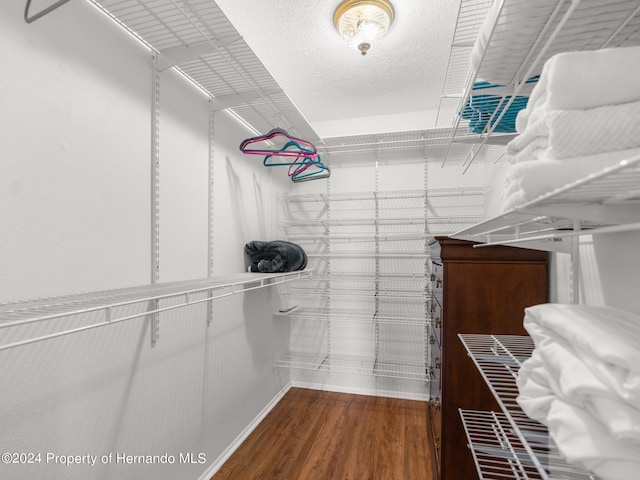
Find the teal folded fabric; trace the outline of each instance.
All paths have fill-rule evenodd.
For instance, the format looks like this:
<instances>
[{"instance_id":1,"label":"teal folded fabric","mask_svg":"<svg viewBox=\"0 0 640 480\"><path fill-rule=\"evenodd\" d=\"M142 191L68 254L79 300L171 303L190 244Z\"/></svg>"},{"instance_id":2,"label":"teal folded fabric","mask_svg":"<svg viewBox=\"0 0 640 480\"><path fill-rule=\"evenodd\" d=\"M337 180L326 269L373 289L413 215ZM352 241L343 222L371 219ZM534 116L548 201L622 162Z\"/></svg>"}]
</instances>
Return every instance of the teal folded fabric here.
<instances>
[{"instance_id":1,"label":"teal folded fabric","mask_svg":"<svg viewBox=\"0 0 640 480\"><path fill-rule=\"evenodd\" d=\"M516 133L516 128L515 122L518 112L527 107L528 97L524 96L516 96L501 117L500 116L512 97L508 96L486 94L482 93L469 96L465 105L459 115L464 119L469 121L468 126L470 133L482 133L488 130L495 125L493 132L502 133ZM474 83L474 90L486 90L490 91L491 88L501 87L504 85L497 85L482 81ZM538 81L538 76L530 78L526 83L534 83ZM495 123L500 118L499 122Z\"/></svg>"}]
</instances>

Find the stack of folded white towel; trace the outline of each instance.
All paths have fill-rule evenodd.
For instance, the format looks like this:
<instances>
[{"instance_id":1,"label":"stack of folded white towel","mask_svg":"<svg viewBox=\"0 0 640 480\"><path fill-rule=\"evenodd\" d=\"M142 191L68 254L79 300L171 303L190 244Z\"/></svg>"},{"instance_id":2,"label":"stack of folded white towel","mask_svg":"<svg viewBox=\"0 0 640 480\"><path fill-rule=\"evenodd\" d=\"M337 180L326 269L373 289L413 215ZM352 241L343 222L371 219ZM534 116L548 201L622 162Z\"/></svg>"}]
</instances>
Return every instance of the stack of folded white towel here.
<instances>
[{"instance_id":1,"label":"stack of folded white towel","mask_svg":"<svg viewBox=\"0 0 640 480\"><path fill-rule=\"evenodd\" d=\"M596 474L604 480L637 480L640 476L640 316L613 308L555 304L544 304L525 309L524 325L534 341L535 348L531 357L522 364L517 380L520 393L518 402L526 414L546 425L559 450L568 462Z\"/></svg>"},{"instance_id":2,"label":"stack of folded white towel","mask_svg":"<svg viewBox=\"0 0 640 480\"><path fill-rule=\"evenodd\" d=\"M564 53L554 56L545 63L539 80L533 90L526 108L517 115L516 126L519 135L507 145L506 158L511 164L507 172L503 197L503 211L508 210L604 168L640 154L640 46Z\"/></svg>"}]
</instances>

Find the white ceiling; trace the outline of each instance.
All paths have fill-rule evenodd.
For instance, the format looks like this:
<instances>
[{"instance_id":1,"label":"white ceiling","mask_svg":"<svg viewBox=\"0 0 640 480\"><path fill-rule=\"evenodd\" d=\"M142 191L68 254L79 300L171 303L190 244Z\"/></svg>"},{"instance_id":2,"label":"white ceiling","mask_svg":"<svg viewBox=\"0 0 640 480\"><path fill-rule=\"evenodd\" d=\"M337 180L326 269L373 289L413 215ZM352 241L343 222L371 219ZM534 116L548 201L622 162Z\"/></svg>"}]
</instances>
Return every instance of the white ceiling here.
<instances>
[{"instance_id":1,"label":"white ceiling","mask_svg":"<svg viewBox=\"0 0 640 480\"><path fill-rule=\"evenodd\" d=\"M218 5L267 69L321 137L359 133L430 128L435 127L435 114L438 108L460 0L394 0L395 20L383 42L365 56L347 47L333 26L333 12L341 0L216 0Z\"/></svg>"}]
</instances>

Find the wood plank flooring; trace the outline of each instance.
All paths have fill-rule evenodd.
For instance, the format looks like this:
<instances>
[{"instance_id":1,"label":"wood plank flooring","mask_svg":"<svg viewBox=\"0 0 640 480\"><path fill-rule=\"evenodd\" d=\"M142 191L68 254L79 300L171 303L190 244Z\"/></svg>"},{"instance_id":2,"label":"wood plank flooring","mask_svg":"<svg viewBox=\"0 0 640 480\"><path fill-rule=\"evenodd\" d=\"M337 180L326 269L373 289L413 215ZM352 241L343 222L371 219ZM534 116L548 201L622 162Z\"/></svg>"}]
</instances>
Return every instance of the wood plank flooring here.
<instances>
[{"instance_id":1,"label":"wood plank flooring","mask_svg":"<svg viewBox=\"0 0 640 480\"><path fill-rule=\"evenodd\" d=\"M425 402L292 388L210 480L251 480L260 479L299 480L432 480L427 433L427 410Z\"/></svg>"}]
</instances>

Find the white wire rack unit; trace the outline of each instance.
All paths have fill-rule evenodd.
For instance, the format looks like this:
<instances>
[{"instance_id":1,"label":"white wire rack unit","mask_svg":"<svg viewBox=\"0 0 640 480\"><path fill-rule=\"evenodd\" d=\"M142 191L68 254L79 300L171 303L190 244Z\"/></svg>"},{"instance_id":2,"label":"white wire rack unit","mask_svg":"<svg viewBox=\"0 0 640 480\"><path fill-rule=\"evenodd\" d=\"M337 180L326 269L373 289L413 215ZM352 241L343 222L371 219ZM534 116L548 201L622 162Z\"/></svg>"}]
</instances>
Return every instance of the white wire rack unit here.
<instances>
[{"instance_id":1,"label":"white wire rack unit","mask_svg":"<svg viewBox=\"0 0 640 480\"><path fill-rule=\"evenodd\" d=\"M280 224L288 239L302 243L306 248L310 263L319 274L309 281L288 289L291 303L298 308L276 314L292 320L292 355L277 363L279 367L307 371L297 374L308 380L310 372L323 373L335 380L334 374L348 374L425 381L428 377L425 350L432 324L428 306L431 298L424 269L429 254L425 251L425 206L427 190L419 189L286 195L281 198L286 220ZM475 189L469 189L469 194L476 194Z\"/></svg>"},{"instance_id":2,"label":"white wire rack unit","mask_svg":"<svg viewBox=\"0 0 640 480\"><path fill-rule=\"evenodd\" d=\"M376 154L382 152L413 151L424 153L431 159L440 159L448 149L452 164L457 161L462 162L475 147L479 140L476 135L468 134L460 134L453 139L455 129L450 127L430 129L349 136L324 138L321 143L322 149L332 155L337 156L347 154ZM497 161L502 155L504 142L497 142L498 146L487 144L482 150L481 157L488 162Z\"/></svg>"},{"instance_id":3,"label":"white wire rack unit","mask_svg":"<svg viewBox=\"0 0 640 480\"><path fill-rule=\"evenodd\" d=\"M90 0L122 26L141 40L159 55L161 71L174 67L190 79L213 98L214 110L229 109L258 132L265 133L275 126L280 126L313 143L318 143L320 139L303 116L266 69L213 0Z\"/></svg>"},{"instance_id":4,"label":"white wire rack unit","mask_svg":"<svg viewBox=\"0 0 640 480\"><path fill-rule=\"evenodd\" d=\"M521 244L528 247L554 251L571 252L572 246L568 240L579 235L605 233L636 230L640 229L640 156L636 156L569 184L495 217L455 233L453 237L485 242L486 245L505 244Z\"/></svg>"},{"instance_id":5,"label":"white wire rack unit","mask_svg":"<svg viewBox=\"0 0 640 480\"><path fill-rule=\"evenodd\" d=\"M545 427L538 422L529 418L522 410L517 402L519 392L516 382L517 375L523 361L530 357L534 344L529 336L459 334L460 339L500 406L504 415L489 418L483 413L485 421L483 425L479 425L477 415L463 413L462 419L469 421L466 428L481 479L527 479L558 480L595 479L598 478L566 462L549 436ZM496 476L496 471L500 471L502 476Z\"/></svg>"},{"instance_id":6,"label":"white wire rack unit","mask_svg":"<svg viewBox=\"0 0 640 480\"><path fill-rule=\"evenodd\" d=\"M557 53L575 50L593 50L608 47L640 45L640 6L636 0L619 0L604 2L588 0L543 0L532 2L517 0L462 0L455 31L439 111L454 111L454 117L451 138L443 163L447 161L458 139L468 137L470 130L475 132L476 144L463 163L465 172L485 145L508 141L512 135L499 133L499 125L513 104L530 93L531 85L527 80L540 74L544 62ZM482 124L473 126L472 120L464 119L457 113L464 112L471 96L486 94L494 96ZM479 79L503 87L478 90Z\"/></svg>"},{"instance_id":7,"label":"white wire rack unit","mask_svg":"<svg viewBox=\"0 0 640 480\"><path fill-rule=\"evenodd\" d=\"M245 273L228 276L168 283L160 283L144 286L8 303L0 304L0 330L21 328L30 325L44 323L55 331L40 335L32 329L26 329L26 335L22 332L19 340L0 344L0 351L127 321L139 319L171 310L204 303L240 293L298 280L312 275L311 269L302 271L273 274ZM81 323L70 326L64 321L71 318L82 318ZM161 306L159 302L166 300L172 301ZM127 307L135 307L135 312Z\"/></svg>"},{"instance_id":8,"label":"white wire rack unit","mask_svg":"<svg viewBox=\"0 0 640 480\"><path fill-rule=\"evenodd\" d=\"M429 380L425 365L409 365L402 361L396 361L392 359L376 359L365 357L342 355L310 356L293 354L284 357L274 364L278 367L313 371L321 373L340 373L362 375L428 382Z\"/></svg>"}]
</instances>

